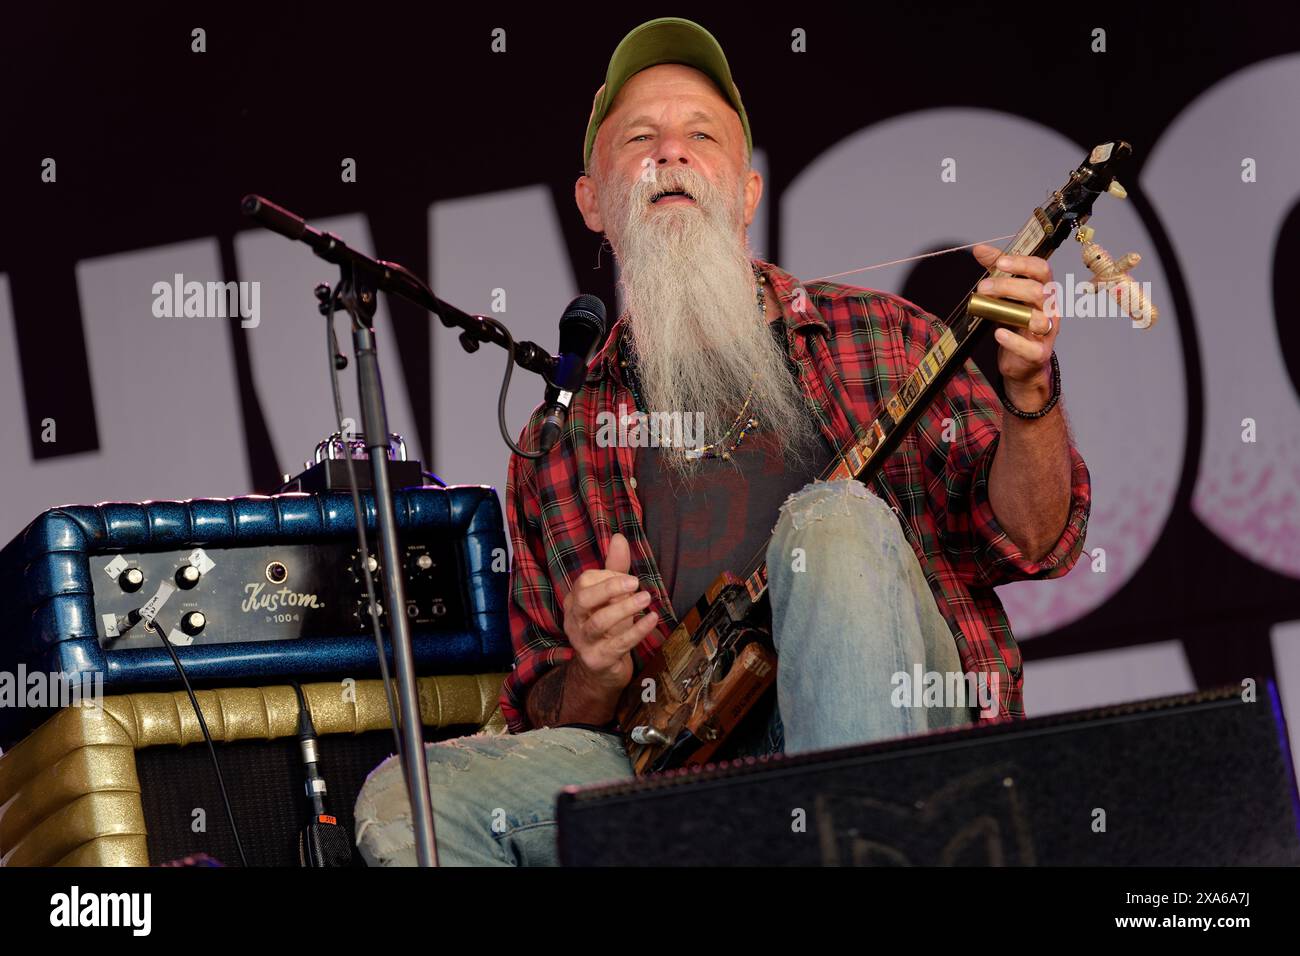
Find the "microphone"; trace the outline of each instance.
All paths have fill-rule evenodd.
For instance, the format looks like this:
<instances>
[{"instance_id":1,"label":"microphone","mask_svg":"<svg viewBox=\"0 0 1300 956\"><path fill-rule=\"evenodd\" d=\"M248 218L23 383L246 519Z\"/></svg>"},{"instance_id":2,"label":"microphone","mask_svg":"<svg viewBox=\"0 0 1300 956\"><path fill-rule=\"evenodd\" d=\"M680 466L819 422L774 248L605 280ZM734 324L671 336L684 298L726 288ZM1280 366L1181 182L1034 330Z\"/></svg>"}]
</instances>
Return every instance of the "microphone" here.
<instances>
[{"instance_id":1,"label":"microphone","mask_svg":"<svg viewBox=\"0 0 1300 956\"><path fill-rule=\"evenodd\" d=\"M352 843L349 833L338 823L337 818L326 812L323 798L327 792L326 785L318 770L318 742L316 732L304 694L298 682L294 680L293 684L299 703L299 728L298 737L306 775L305 791L311 805L311 816L299 836L299 865L306 867L347 867L352 862Z\"/></svg>"},{"instance_id":2,"label":"microphone","mask_svg":"<svg viewBox=\"0 0 1300 956\"><path fill-rule=\"evenodd\" d=\"M597 296L581 295L570 303L559 323L560 335L559 354L555 369L545 393L545 414L539 439L540 452L546 453L559 441L572 402L573 394L581 388L586 376L590 360L604 339L606 332L606 312L602 301Z\"/></svg>"}]
</instances>

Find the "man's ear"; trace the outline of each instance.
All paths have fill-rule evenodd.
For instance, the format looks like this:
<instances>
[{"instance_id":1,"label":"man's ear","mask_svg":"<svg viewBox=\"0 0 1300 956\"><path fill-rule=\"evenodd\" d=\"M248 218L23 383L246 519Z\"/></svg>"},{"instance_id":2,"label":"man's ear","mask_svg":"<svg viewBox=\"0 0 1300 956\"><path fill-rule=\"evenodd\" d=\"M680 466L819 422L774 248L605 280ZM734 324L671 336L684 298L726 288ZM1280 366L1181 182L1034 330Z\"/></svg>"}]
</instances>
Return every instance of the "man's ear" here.
<instances>
[{"instance_id":1,"label":"man's ear","mask_svg":"<svg viewBox=\"0 0 1300 956\"><path fill-rule=\"evenodd\" d=\"M746 227L751 225L763 193L763 180L760 174L751 168L745 173L744 198L744 223Z\"/></svg>"},{"instance_id":2,"label":"man's ear","mask_svg":"<svg viewBox=\"0 0 1300 956\"><path fill-rule=\"evenodd\" d=\"M575 201L587 227L592 231L598 233L604 233L603 221L599 209L596 186L591 177L584 174L579 177L575 185Z\"/></svg>"}]
</instances>

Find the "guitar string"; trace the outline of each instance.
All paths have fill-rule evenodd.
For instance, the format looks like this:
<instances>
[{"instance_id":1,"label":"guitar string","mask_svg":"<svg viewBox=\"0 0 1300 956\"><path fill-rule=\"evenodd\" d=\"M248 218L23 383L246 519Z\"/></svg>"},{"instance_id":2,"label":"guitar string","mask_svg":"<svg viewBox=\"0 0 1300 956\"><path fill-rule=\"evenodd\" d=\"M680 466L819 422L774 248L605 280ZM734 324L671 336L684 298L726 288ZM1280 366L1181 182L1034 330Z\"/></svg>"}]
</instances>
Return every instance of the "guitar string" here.
<instances>
[{"instance_id":1,"label":"guitar string","mask_svg":"<svg viewBox=\"0 0 1300 956\"><path fill-rule=\"evenodd\" d=\"M991 238L918 255L888 261L819 277L805 281L810 282L825 281L895 265L922 260L972 248L977 245L994 243L1013 238L1018 234L1013 233L1007 235Z\"/></svg>"}]
</instances>

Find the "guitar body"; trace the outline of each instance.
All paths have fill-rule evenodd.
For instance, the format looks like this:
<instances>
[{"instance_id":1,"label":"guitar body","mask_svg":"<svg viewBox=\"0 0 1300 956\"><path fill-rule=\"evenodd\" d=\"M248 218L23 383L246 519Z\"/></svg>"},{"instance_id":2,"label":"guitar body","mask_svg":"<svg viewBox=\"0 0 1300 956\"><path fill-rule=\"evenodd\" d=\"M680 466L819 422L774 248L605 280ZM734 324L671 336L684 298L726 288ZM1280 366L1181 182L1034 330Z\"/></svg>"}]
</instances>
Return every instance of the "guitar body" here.
<instances>
[{"instance_id":1,"label":"guitar body","mask_svg":"<svg viewBox=\"0 0 1300 956\"><path fill-rule=\"evenodd\" d=\"M764 607L753 604L741 580L728 572L719 576L633 681L622 698L617 716L625 732L628 753L637 775L705 763L776 680L776 656L769 631L762 621Z\"/></svg>"}]
</instances>

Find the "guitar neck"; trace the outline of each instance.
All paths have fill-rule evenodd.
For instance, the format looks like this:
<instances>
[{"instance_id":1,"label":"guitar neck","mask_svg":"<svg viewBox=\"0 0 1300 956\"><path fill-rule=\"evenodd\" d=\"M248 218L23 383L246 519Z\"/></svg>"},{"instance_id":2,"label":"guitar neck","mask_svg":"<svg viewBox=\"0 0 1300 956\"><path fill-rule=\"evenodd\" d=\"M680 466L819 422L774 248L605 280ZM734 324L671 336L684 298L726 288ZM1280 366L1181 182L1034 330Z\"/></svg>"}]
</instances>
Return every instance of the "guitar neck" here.
<instances>
[{"instance_id":1,"label":"guitar neck","mask_svg":"<svg viewBox=\"0 0 1300 956\"><path fill-rule=\"evenodd\" d=\"M887 399L876 418L859 430L855 441L840 451L835 462L820 479L826 481L852 478L866 484L876 477L884 463L965 362L993 323L968 314L964 303L945 325L937 343L933 345L895 394ZM1004 251L1009 254L1048 257L1070 234L1069 226L1060 222L1053 224L1041 210L1037 210ZM751 605L757 604L767 589L766 547L745 570L742 580ZM1007 273L995 269L987 271L989 276L1001 276Z\"/></svg>"}]
</instances>

